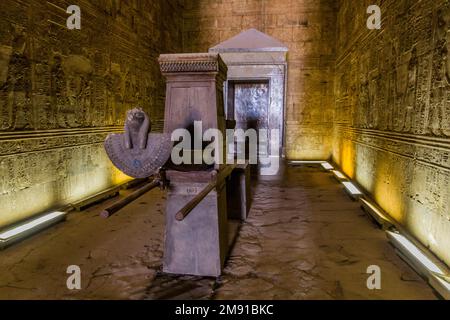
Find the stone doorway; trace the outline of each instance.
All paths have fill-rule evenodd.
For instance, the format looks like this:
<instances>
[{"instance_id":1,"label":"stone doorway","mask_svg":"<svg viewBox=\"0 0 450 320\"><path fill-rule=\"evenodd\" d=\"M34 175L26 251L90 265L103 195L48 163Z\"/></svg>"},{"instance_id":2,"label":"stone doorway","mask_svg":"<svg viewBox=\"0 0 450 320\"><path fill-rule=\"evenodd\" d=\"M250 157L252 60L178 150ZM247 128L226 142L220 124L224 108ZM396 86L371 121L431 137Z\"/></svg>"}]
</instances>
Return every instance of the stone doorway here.
<instances>
[{"instance_id":1,"label":"stone doorway","mask_svg":"<svg viewBox=\"0 0 450 320\"><path fill-rule=\"evenodd\" d=\"M227 113L229 118L236 120L236 129L241 129L245 131L250 129L255 130L256 141L259 147L257 151L258 155L265 157L269 156L269 145L265 142L270 141L269 133L269 80L253 81L229 81L228 86ZM239 140L235 147L237 154L245 157L245 159L249 159L250 149L248 142L243 149Z\"/></svg>"},{"instance_id":2,"label":"stone doorway","mask_svg":"<svg viewBox=\"0 0 450 320\"><path fill-rule=\"evenodd\" d=\"M209 52L219 53L228 68L227 80L224 85L226 113L228 120L237 120L237 128L244 125L249 127L249 122L261 129L268 129L267 139L267 146L260 148L260 155L267 155L270 163L277 162L285 155L284 148L285 109L287 76L287 47L279 41L255 29L250 29L209 49ZM277 174L279 167L260 165L258 170L261 175L270 175Z\"/></svg>"}]
</instances>

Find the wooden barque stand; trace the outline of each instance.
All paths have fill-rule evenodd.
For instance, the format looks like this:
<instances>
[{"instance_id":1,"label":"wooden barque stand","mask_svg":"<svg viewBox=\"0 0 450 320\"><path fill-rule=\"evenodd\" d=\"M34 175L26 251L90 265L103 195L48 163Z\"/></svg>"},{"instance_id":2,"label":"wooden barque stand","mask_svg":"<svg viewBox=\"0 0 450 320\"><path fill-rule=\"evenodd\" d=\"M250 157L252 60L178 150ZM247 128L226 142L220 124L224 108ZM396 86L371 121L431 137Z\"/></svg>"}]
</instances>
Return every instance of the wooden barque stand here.
<instances>
[{"instance_id":1,"label":"wooden barque stand","mask_svg":"<svg viewBox=\"0 0 450 320\"><path fill-rule=\"evenodd\" d=\"M248 211L249 200L248 185L248 165L240 166L216 163L212 165L198 164L170 165L165 173L169 182L167 197L163 271L167 273L218 277L220 275L229 249L229 238L228 221L229 217L245 219ZM191 129L195 121L201 121L203 132L211 128L220 130L225 139L226 120L224 110L223 83L226 78L227 68L218 54L201 53L203 54L177 54L161 55L159 59L161 71L166 79L166 95L164 132L170 134L177 129ZM227 192L227 183L234 183L233 192ZM225 141L223 152L225 156ZM240 204L243 199L245 204Z\"/></svg>"}]
</instances>

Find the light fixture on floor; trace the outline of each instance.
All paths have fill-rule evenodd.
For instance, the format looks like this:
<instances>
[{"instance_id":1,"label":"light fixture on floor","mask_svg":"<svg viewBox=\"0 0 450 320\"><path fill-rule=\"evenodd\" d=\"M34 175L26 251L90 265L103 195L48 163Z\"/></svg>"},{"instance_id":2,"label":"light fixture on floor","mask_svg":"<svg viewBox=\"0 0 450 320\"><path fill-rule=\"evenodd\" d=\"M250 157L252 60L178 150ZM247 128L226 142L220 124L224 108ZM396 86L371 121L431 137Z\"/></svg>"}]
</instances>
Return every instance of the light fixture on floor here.
<instances>
[{"instance_id":1,"label":"light fixture on floor","mask_svg":"<svg viewBox=\"0 0 450 320\"><path fill-rule=\"evenodd\" d=\"M0 231L0 248L4 248L33 234L44 229L65 219L66 217L66 212L58 211L45 214L38 217L33 218L15 226L9 228L5 230Z\"/></svg>"},{"instance_id":2,"label":"light fixture on floor","mask_svg":"<svg viewBox=\"0 0 450 320\"><path fill-rule=\"evenodd\" d=\"M427 276L429 272L442 273L441 269L417 247L417 246L404 236L398 232L392 231L387 231L388 238L395 247L400 250L400 251L416 268L421 275Z\"/></svg>"},{"instance_id":3,"label":"light fixture on floor","mask_svg":"<svg viewBox=\"0 0 450 320\"><path fill-rule=\"evenodd\" d=\"M338 170L334 170L332 171L334 175L338 181L345 180L346 178L346 176L339 171Z\"/></svg>"},{"instance_id":4,"label":"light fixture on floor","mask_svg":"<svg viewBox=\"0 0 450 320\"><path fill-rule=\"evenodd\" d=\"M387 231L387 235L389 240L403 259L409 264L421 275L426 278L432 287L437 291L446 299L450 299L450 285L448 277L442 269L416 245L406 237L397 231Z\"/></svg>"},{"instance_id":5,"label":"light fixture on floor","mask_svg":"<svg viewBox=\"0 0 450 320\"><path fill-rule=\"evenodd\" d=\"M288 162L290 165L294 165L311 164L321 164L325 162L326 161L318 160L292 160Z\"/></svg>"},{"instance_id":6,"label":"light fixture on floor","mask_svg":"<svg viewBox=\"0 0 450 320\"><path fill-rule=\"evenodd\" d=\"M333 170L334 168L332 165L327 162L322 162L321 165L325 170Z\"/></svg>"},{"instance_id":7,"label":"light fixture on floor","mask_svg":"<svg viewBox=\"0 0 450 320\"><path fill-rule=\"evenodd\" d=\"M444 276L440 274L433 273L430 279L429 280L430 285L446 300L450 300L450 277L448 276Z\"/></svg>"},{"instance_id":8,"label":"light fixture on floor","mask_svg":"<svg viewBox=\"0 0 450 320\"><path fill-rule=\"evenodd\" d=\"M368 200L364 199L365 198L360 198L361 204L365 212L369 214L382 228L384 230L386 230L394 226L394 223L391 218L384 214L384 212L379 208Z\"/></svg>"},{"instance_id":9,"label":"light fixture on floor","mask_svg":"<svg viewBox=\"0 0 450 320\"><path fill-rule=\"evenodd\" d=\"M363 194L352 182L348 181L343 181L342 184L344 185L345 189L350 196L354 199L358 199L359 197L363 195Z\"/></svg>"}]
</instances>

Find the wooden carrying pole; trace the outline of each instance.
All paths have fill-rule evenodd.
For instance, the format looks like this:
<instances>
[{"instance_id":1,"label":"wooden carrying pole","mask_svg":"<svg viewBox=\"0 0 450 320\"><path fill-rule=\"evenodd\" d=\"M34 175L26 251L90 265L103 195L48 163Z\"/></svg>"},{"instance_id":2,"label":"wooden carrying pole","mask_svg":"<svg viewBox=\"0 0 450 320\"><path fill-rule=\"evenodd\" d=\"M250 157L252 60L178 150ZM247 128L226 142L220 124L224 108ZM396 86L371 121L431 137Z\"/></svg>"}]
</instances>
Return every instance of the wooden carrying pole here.
<instances>
[{"instance_id":1,"label":"wooden carrying pole","mask_svg":"<svg viewBox=\"0 0 450 320\"><path fill-rule=\"evenodd\" d=\"M161 181L158 179L156 179L151 182L138 189L129 195L122 199L116 202L112 205L101 212L100 215L103 218L107 218L109 217L130 203L151 190L158 186L160 186Z\"/></svg>"},{"instance_id":2,"label":"wooden carrying pole","mask_svg":"<svg viewBox=\"0 0 450 320\"><path fill-rule=\"evenodd\" d=\"M177 213L175 217L177 221L181 221L185 219L190 212L222 181L231 174L236 166L235 164L231 165L228 165L217 173L204 189L203 189L180 210Z\"/></svg>"}]
</instances>

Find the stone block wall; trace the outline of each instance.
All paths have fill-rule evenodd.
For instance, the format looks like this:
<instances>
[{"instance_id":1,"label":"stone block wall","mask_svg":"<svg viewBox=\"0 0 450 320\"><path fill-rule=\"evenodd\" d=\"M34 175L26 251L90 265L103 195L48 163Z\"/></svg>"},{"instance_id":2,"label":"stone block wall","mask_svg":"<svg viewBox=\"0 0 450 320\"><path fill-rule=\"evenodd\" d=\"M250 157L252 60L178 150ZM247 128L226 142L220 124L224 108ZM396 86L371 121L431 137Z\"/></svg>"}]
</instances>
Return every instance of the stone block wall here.
<instances>
[{"instance_id":1,"label":"stone block wall","mask_svg":"<svg viewBox=\"0 0 450 320\"><path fill-rule=\"evenodd\" d=\"M255 28L284 42L288 48L288 81L286 109L286 154L289 159L332 159L341 166L345 173L356 180L386 211L450 266L450 32L450 6L447 1L389 0L384 1L316 0L175 0L129 1L118 0L78 0L82 12L81 30L68 30L65 25L69 0L1 0L0 9L0 228L57 205L77 200L128 179L113 168L105 154L102 143L108 132L121 132L126 109L141 105L151 116L154 129L161 130L164 111L164 84L156 59L160 53L206 51L211 47L249 28ZM382 10L382 30L366 29L366 7L378 3Z\"/></svg>"},{"instance_id":2,"label":"stone block wall","mask_svg":"<svg viewBox=\"0 0 450 320\"><path fill-rule=\"evenodd\" d=\"M285 124L286 136L286 156L291 159L328 159L331 155L332 127L334 106L333 89L335 49L335 30L337 11L337 1L333 0L218 0L185 0L183 36L183 47L186 52L206 51L211 47L232 37L247 29L254 28L283 42L289 48L288 59L288 80Z\"/></svg>"},{"instance_id":3,"label":"stone block wall","mask_svg":"<svg viewBox=\"0 0 450 320\"><path fill-rule=\"evenodd\" d=\"M73 1L58 0L40 1L1 0L0 5L0 227L11 224L28 216L55 206L82 198L120 182L127 178L115 170L104 152L103 141L108 133L122 131L126 110L141 105L151 116L154 129L161 130L164 110L164 82L159 70L157 59L159 53L182 52L182 0L125 1L121 0L77 0L81 10L81 30L70 30L66 28L67 8Z\"/></svg>"},{"instance_id":4,"label":"stone block wall","mask_svg":"<svg viewBox=\"0 0 450 320\"><path fill-rule=\"evenodd\" d=\"M335 82L336 103L333 145L333 158L349 176L357 180L386 211L450 266L450 56L450 4L445 0L427 1L401 0L377 1L359 1L343 0L338 14L336 75ZM367 6L378 2L382 12L382 30L370 30L366 28Z\"/></svg>"}]
</instances>

